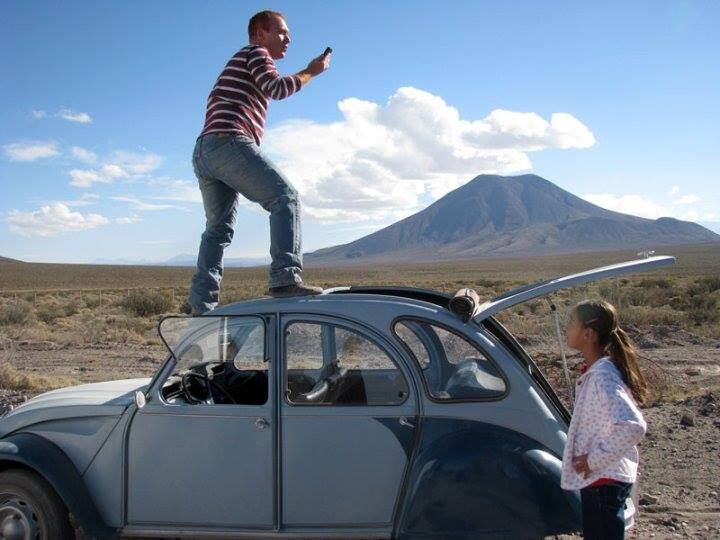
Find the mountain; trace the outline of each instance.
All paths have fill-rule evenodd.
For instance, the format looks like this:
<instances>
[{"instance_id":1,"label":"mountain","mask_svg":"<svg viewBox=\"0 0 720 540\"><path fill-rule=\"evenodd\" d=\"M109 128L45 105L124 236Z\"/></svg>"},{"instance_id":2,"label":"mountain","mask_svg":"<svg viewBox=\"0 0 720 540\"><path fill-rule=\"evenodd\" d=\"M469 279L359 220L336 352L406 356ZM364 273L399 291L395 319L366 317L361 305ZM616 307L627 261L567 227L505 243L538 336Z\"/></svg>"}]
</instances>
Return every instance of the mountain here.
<instances>
[{"instance_id":1,"label":"mountain","mask_svg":"<svg viewBox=\"0 0 720 540\"><path fill-rule=\"evenodd\" d=\"M24 262L19 260L5 257L0 256L0 263L19 263Z\"/></svg>"},{"instance_id":2,"label":"mountain","mask_svg":"<svg viewBox=\"0 0 720 540\"><path fill-rule=\"evenodd\" d=\"M720 241L719 235L697 224L666 217L652 220L610 211L590 203L538 176L529 174L518 176L481 175L449 193L421 211L371 234L349 243L321 249L303 256L306 263L326 265L377 262L385 263L478 258L497 256L533 255L595 251L614 249L654 249L660 246Z\"/></svg>"}]
</instances>

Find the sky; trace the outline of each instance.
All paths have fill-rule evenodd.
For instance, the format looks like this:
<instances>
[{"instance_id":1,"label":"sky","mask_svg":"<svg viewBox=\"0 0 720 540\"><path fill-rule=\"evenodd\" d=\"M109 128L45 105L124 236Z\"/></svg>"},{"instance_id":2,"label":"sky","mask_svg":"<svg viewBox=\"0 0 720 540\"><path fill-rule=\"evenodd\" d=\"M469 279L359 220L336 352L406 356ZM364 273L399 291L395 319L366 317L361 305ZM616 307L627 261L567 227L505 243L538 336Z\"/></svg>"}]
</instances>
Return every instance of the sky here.
<instances>
[{"instance_id":1,"label":"sky","mask_svg":"<svg viewBox=\"0 0 720 540\"><path fill-rule=\"evenodd\" d=\"M718 172L720 117L720 3L710 1L634 2L347 1L53 1L5 0L0 25L0 70L3 75L0 105L0 255L35 262L164 261L184 253L195 257L206 220L190 157L203 123L207 96L227 60L247 42L247 21L257 10L272 9L285 13L292 40L286 57L276 63L282 74L296 73L328 46L334 48L330 68L289 99L271 102L261 148L299 191L302 205L302 243L304 252L355 240L416 212L479 174L537 174L602 207L651 218L667 216L696 221L720 233L720 179ZM263 208L241 198L235 237L225 257L260 258L269 256L269 219Z\"/></svg>"}]
</instances>

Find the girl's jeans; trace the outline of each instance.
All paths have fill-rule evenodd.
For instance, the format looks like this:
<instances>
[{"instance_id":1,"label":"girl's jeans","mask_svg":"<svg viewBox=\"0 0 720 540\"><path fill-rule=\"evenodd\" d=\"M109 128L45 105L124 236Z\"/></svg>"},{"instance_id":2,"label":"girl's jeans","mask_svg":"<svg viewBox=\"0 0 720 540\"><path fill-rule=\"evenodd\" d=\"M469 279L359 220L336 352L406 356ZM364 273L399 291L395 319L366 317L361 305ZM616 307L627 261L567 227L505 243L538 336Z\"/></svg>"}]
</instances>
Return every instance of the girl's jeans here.
<instances>
[{"instance_id":1,"label":"girl's jeans","mask_svg":"<svg viewBox=\"0 0 720 540\"><path fill-rule=\"evenodd\" d=\"M612 484L608 484L595 487L588 487L581 489L583 532L585 540L606 540L625 539L625 528L624 513L626 500L630 493L632 487L631 483L618 482Z\"/></svg>"}]
</instances>

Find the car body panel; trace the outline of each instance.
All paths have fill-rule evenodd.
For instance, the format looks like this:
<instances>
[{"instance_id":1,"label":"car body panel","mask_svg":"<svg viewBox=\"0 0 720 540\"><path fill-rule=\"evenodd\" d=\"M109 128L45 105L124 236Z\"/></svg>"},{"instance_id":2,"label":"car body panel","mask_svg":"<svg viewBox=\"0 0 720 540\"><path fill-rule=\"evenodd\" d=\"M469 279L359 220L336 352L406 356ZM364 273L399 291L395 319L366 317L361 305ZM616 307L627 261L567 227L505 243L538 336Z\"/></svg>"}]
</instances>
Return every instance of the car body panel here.
<instances>
[{"instance_id":1,"label":"car body panel","mask_svg":"<svg viewBox=\"0 0 720 540\"><path fill-rule=\"evenodd\" d=\"M43 393L30 399L18 406L5 417L10 418L18 414L50 407L92 406L97 405L125 407L134 401L134 392L147 386L150 381L150 378L137 378L94 383L88 383L54 390Z\"/></svg>"},{"instance_id":2,"label":"car body panel","mask_svg":"<svg viewBox=\"0 0 720 540\"><path fill-rule=\"evenodd\" d=\"M273 429L256 429L256 418L268 418L271 407L242 406L232 407L195 406L205 409L205 414L186 415L181 411L168 412L148 404L137 412L130 427L128 446L128 498L127 519L129 524L152 523L179 525L200 525L211 523L221 526L245 526L249 528L272 528L274 514ZM192 495L182 487L192 485Z\"/></svg>"},{"instance_id":3,"label":"car body panel","mask_svg":"<svg viewBox=\"0 0 720 540\"><path fill-rule=\"evenodd\" d=\"M125 491L126 461L125 457L127 430L131 420L137 409L135 405L131 405L125 411L114 427L107 440L96 454L82 476L88 491L105 523L109 526L119 528L125 524Z\"/></svg>"},{"instance_id":4,"label":"car body panel","mask_svg":"<svg viewBox=\"0 0 720 540\"><path fill-rule=\"evenodd\" d=\"M618 263L544 281L514 289L478 306L473 314L474 320L479 323L484 319L510 307L532 299L550 294L558 290L598 280L615 277L626 274L641 272L668 266L675 264L675 257L669 256L656 256L647 258Z\"/></svg>"},{"instance_id":5,"label":"car body panel","mask_svg":"<svg viewBox=\"0 0 720 540\"><path fill-rule=\"evenodd\" d=\"M77 470L64 451L50 441L38 435L30 433L16 433L1 439L0 444L0 466L3 470L19 465L37 472L49 483L62 499L69 510L83 526L87 533L104 539L113 537L115 531L105 523L99 514L93 498L88 494L86 487Z\"/></svg>"},{"instance_id":6,"label":"car body panel","mask_svg":"<svg viewBox=\"0 0 720 540\"><path fill-rule=\"evenodd\" d=\"M409 489L404 504L397 536L399 540L440 537L467 540L478 538L535 538L579 528L579 502L576 495L561 489L559 483L560 461L534 440L515 431L477 421L425 417L422 422L422 437L409 480Z\"/></svg>"}]
</instances>

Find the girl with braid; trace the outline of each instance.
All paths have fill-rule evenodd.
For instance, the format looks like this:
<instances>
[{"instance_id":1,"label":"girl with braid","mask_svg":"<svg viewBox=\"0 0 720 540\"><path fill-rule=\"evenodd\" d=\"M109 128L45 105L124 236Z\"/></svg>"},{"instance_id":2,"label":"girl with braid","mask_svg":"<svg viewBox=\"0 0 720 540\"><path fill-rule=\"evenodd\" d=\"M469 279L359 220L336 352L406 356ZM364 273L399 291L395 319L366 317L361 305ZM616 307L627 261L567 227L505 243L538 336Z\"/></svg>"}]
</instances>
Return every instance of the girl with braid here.
<instances>
[{"instance_id":1,"label":"girl with braid","mask_svg":"<svg viewBox=\"0 0 720 540\"><path fill-rule=\"evenodd\" d=\"M583 372L576 384L576 399L563 456L561 486L568 490L580 490L582 503L583 532L586 539L623 539L625 535L624 509L626 500L637 477L639 458L637 446L646 433L647 425L638 407L646 402L648 395L647 385L639 369L636 352L624 330L619 327L617 310L606 301L582 301L571 309L567 329L567 343L569 347L580 351L584 359Z\"/></svg>"}]
</instances>

